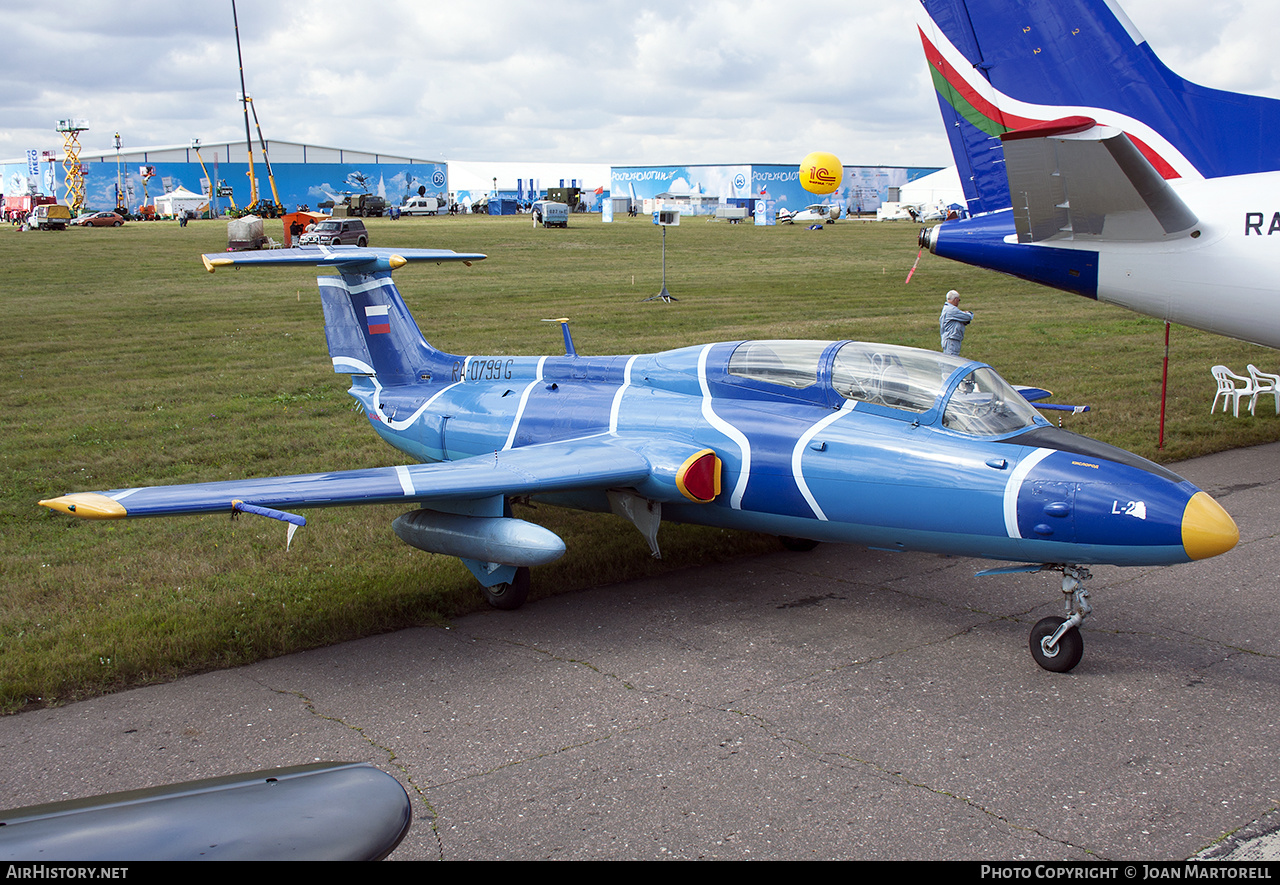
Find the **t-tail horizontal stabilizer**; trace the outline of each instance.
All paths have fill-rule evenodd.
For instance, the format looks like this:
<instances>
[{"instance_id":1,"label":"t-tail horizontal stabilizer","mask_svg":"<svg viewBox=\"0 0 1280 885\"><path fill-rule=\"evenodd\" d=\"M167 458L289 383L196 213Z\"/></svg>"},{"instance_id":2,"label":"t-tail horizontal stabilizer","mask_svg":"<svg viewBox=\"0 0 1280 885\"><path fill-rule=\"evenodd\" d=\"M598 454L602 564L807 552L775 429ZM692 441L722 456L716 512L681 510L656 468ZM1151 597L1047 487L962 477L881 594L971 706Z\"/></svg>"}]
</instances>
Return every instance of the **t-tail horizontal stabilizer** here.
<instances>
[{"instance_id":1,"label":"t-tail horizontal stabilizer","mask_svg":"<svg viewBox=\"0 0 1280 885\"><path fill-rule=\"evenodd\" d=\"M288 265L332 268L344 273L360 274L394 270L408 263L421 262L461 262L467 265L487 258L483 253L458 253L451 250L435 249L394 249L347 246L322 246L250 252L207 253L201 256L204 266L211 274L221 267L233 267L267 265Z\"/></svg>"},{"instance_id":2,"label":"t-tail horizontal stabilizer","mask_svg":"<svg viewBox=\"0 0 1280 885\"><path fill-rule=\"evenodd\" d=\"M1072 240L1103 240L1129 242L1153 242L1184 235L1198 224L1198 218L1123 131L1098 125L1091 118L1071 117L1002 134L1015 228L1020 243Z\"/></svg>"}]
</instances>

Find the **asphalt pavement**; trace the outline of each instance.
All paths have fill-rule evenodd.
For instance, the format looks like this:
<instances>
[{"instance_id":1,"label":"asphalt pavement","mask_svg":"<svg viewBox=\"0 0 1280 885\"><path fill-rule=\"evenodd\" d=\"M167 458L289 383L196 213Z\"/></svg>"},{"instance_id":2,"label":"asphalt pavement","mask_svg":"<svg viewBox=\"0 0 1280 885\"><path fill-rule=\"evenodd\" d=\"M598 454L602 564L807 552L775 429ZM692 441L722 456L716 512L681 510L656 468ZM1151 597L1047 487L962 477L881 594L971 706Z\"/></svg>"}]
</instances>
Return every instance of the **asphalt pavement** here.
<instances>
[{"instance_id":1,"label":"asphalt pavement","mask_svg":"<svg viewBox=\"0 0 1280 885\"><path fill-rule=\"evenodd\" d=\"M1031 625L1063 608L1055 574L974 577L991 562L824 545L809 553L784 552L536 601L517 612L486 611L438 628L413 629L0 720L0 808L322 760L369 761L400 779L414 802L414 825L391 859L785 859L1180 860L1200 856L1280 860L1280 541L1280 444L1197 458L1174 468L1218 498L1242 529L1239 547L1215 559L1165 569L1095 567L1083 662L1069 675L1036 668L1026 648Z\"/></svg>"}]
</instances>

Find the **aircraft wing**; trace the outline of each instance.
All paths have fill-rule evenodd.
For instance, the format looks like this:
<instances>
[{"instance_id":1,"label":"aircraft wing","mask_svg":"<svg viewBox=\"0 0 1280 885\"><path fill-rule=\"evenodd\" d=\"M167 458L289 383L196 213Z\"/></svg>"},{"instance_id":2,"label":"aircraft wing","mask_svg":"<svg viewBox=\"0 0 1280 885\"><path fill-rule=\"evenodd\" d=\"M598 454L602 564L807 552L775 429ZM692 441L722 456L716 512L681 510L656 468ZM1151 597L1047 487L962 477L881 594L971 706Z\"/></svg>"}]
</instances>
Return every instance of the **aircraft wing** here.
<instances>
[{"instance_id":1,"label":"aircraft wing","mask_svg":"<svg viewBox=\"0 0 1280 885\"><path fill-rule=\"evenodd\" d=\"M333 268L350 273L370 273L378 271L390 271L411 262L462 262L469 265L486 257L479 253L458 253L451 250L414 248L404 249L375 248L351 246L313 246L274 250L214 253L202 254L203 265L211 274L221 267L248 265L302 265Z\"/></svg>"},{"instance_id":2,"label":"aircraft wing","mask_svg":"<svg viewBox=\"0 0 1280 885\"><path fill-rule=\"evenodd\" d=\"M1037 409L1046 410L1069 411L1075 414L1090 411L1090 405L1081 406L1062 404L1045 403L1041 401L1053 396L1052 391L1042 388L1018 385L1014 385L1016 391Z\"/></svg>"},{"instance_id":3,"label":"aircraft wing","mask_svg":"<svg viewBox=\"0 0 1280 885\"><path fill-rule=\"evenodd\" d=\"M1016 391L1025 399L1029 402L1037 402L1048 398L1052 396L1052 392L1043 388L1019 385L1014 385Z\"/></svg>"},{"instance_id":4,"label":"aircraft wing","mask_svg":"<svg viewBox=\"0 0 1280 885\"><path fill-rule=\"evenodd\" d=\"M1062 240L1152 242L1183 234L1199 223L1197 218L1123 131L1098 125L1088 117L1070 117L1003 133L1002 139L1016 231L1020 244Z\"/></svg>"},{"instance_id":5,"label":"aircraft wing","mask_svg":"<svg viewBox=\"0 0 1280 885\"><path fill-rule=\"evenodd\" d=\"M83 518L100 519L147 517L233 512L233 502L275 510L348 505L482 500L502 496L521 496L597 488L602 489L636 486L649 479L655 468L654 457L620 443L618 437L601 436L518 448L456 461L311 474L76 493L39 501L42 506Z\"/></svg>"}]
</instances>

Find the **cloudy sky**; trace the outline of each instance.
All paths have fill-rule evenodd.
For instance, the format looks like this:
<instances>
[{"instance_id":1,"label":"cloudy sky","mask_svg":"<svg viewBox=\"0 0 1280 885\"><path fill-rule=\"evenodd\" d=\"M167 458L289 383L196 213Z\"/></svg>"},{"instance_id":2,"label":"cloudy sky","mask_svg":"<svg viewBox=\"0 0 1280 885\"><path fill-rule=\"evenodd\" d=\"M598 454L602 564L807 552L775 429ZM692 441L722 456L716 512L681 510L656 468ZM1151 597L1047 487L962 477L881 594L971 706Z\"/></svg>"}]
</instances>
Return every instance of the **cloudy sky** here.
<instances>
[{"instance_id":1,"label":"cloudy sky","mask_svg":"<svg viewBox=\"0 0 1280 885\"><path fill-rule=\"evenodd\" d=\"M695 0L239 0L237 7L247 83L267 138L435 159L561 161L592 163L788 163L815 149L832 150L847 164L949 165L951 161L913 22L915 0ZM68 116L88 119L84 150L109 150L115 130L131 148L243 139L231 0L63 0L47 7L0 0L0 160L62 147L54 122ZM1123 0L1124 9L1170 68L1203 85L1280 97L1280 5L1266 0Z\"/></svg>"}]
</instances>

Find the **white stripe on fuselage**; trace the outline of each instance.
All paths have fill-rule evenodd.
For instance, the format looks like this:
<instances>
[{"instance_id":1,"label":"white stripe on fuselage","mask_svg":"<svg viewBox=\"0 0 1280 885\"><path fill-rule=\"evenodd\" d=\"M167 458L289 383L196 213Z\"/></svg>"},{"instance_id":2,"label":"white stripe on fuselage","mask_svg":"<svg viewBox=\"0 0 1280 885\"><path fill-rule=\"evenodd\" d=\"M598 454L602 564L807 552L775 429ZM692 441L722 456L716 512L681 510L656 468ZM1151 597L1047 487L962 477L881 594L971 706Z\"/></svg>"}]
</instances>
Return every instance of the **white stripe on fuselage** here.
<instances>
[{"instance_id":1,"label":"white stripe on fuselage","mask_svg":"<svg viewBox=\"0 0 1280 885\"><path fill-rule=\"evenodd\" d=\"M506 450L511 448L518 428L529 398L535 387L543 381L544 364L547 358L546 356L541 356L538 361L534 380L527 385L522 393L516 414L505 443L502 448Z\"/></svg>"},{"instance_id":2,"label":"white stripe on fuselage","mask_svg":"<svg viewBox=\"0 0 1280 885\"><path fill-rule=\"evenodd\" d=\"M1045 458L1054 453L1055 449L1038 448L1021 460L1012 472L1005 486L1003 500L1003 509L1006 531L1009 537L1015 539L1021 538L1017 520L1017 507L1019 494L1024 481L1032 469Z\"/></svg>"},{"instance_id":3,"label":"white stripe on fuselage","mask_svg":"<svg viewBox=\"0 0 1280 885\"><path fill-rule=\"evenodd\" d=\"M801 435L793 449L791 461L794 479L800 492L817 518L827 522L827 518L806 483L802 471L802 456L808 445L815 435L826 428L843 415L853 410L856 406L856 401L846 400L840 409L824 417Z\"/></svg>"},{"instance_id":4,"label":"white stripe on fuselage","mask_svg":"<svg viewBox=\"0 0 1280 885\"><path fill-rule=\"evenodd\" d=\"M631 384L631 371L639 355L633 355L629 359L624 370L624 382L616 392L611 407L609 429L610 434L617 434L618 422L623 395Z\"/></svg>"},{"instance_id":5,"label":"white stripe on fuselage","mask_svg":"<svg viewBox=\"0 0 1280 885\"><path fill-rule=\"evenodd\" d=\"M706 376L706 365L710 349L715 345L709 343L700 351L698 361L698 379L702 395L701 411L704 418L717 430L738 444L741 452L741 464L738 479L730 499L731 508L740 510L742 500L750 473L751 454L749 441L743 433L716 414L712 406L712 398Z\"/></svg>"}]
</instances>

